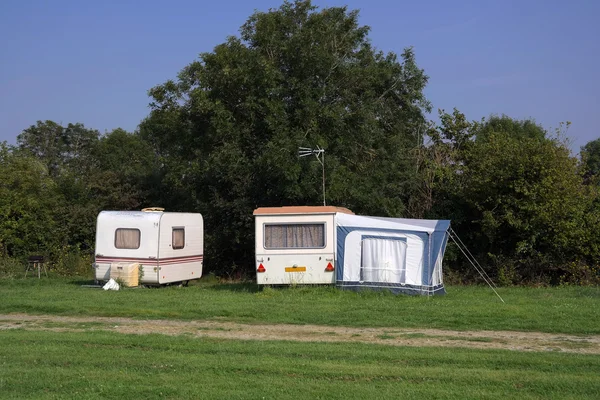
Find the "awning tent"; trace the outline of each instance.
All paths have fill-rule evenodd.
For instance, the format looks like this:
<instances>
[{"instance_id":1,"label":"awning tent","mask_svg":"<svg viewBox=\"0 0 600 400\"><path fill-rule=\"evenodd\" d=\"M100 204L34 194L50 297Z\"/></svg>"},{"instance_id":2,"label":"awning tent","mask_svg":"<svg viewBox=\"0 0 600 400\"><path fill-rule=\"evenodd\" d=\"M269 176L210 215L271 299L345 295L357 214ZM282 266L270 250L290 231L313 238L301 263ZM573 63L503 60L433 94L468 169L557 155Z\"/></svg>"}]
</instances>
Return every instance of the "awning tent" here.
<instances>
[{"instance_id":1,"label":"awning tent","mask_svg":"<svg viewBox=\"0 0 600 400\"><path fill-rule=\"evenodd\" d=\"M413 294L444 294L442 267L442 261L447 243L450 220L426 220L374 217L337 213L335 218L337 250L336 271L336 285L341 289L358 290L366 288L378 290L389 290L395 293L403 292Z\"/></svg>"}]
</instances>

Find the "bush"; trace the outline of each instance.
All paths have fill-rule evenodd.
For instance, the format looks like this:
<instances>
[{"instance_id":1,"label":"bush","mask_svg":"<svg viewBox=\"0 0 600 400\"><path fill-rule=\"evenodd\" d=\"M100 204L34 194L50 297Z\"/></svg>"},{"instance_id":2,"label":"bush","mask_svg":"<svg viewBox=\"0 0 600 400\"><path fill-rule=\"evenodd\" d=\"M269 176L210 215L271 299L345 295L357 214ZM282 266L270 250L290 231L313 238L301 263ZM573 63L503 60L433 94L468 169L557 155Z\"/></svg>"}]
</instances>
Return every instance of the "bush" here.
<instances>
[{"instance_id":1,"label":"bush","mask_svg":"<svg viewBox=\"0 0 600 400\"><path fill-rule=\"evenodd\" d=\"M77 248L69 247L65 247L62 252L60 252L56 261L52 265L52 270L57 274L61 276L77 276L86 277L92 275L92 255L83 253Z\"/></svg>"},{"instance_id":2,"label":"bush","mask_svg":"<svg viewBox=\"0 0 600 400\"><path fill-rule=\"evenodd\" d=\"M568 145L562 138L562 125L554 136L532 121L519 121L504 117L473 124L466 123L463 115L455 111L453 115L443 114L441 133L431 135L436 140L432 149L443 155L438 163L432 165L435 187L433 216L451 219L453 227L485 270L501 285L526 284L557 284L563 275L567 281L588 282L595 274L587 267L573 267L570 263L579 259L585 265L595 265L600 257L600 237L597 233L600 220L598 205L600 194L597 186L586 184L579 160L572 155ZM458 262L458 271L469 273L466 262Z\"/></svg>"},{"instance_id":3,"label":"bush","mask_svg":"<svg viewBox=\"0 0 600 400\"><path fill-rule=\"evenodd\" d=\"M5 279L11 279L20 278L24 277L25 272L27 263L20 259L4 257L0 257L0 278Z\"/></svg>"},{"instance_id":4,"label":"bush","mask_svg":"<svg viewBox=\"0 0 600 400\"><path fill-rule=\"evenodd\" d=\"M580 261L579 261L569 263L560 269L562 273L560 277L560 285L566 285L593 286L600 285L600 265L589 265Z\"/></svg>"}]
</instances>

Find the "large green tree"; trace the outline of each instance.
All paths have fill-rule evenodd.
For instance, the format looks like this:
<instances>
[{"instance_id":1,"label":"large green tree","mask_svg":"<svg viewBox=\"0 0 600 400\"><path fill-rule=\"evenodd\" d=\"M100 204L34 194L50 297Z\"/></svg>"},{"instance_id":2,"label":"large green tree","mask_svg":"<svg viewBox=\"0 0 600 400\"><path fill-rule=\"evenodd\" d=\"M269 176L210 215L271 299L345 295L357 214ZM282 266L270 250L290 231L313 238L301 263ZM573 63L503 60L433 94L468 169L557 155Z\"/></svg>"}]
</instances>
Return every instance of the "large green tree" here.
<instances>
[{"instance_id":1,"label":"large green tree","mask_svg":"<svg viewBox=\"0 0 600 400\"><path fill-rule=\"evenodd\" d=\"M231 37L183 69L175 81L169 81L150 90L152 112L141 125L141 133L154 147L163 165L164 185L161 201L173 208L205 213L209 267L224 270L236 265L253 265L253 209L258 206L321 204L321 166L315 160L297 158L298 147L325 147L326 186L328 203L349 207L356 212L395 216L404 215L416 177L413 150L421 145L425 122L423 114L430 106L423 93L428 78L417 65L412 49L406 49L400 56L376 50L368 39L369 28L359 24L357 11L350 11L345 7L317 8L308 1L285 2L279 9L254 13L242 27L239 37Z\"/></svg>"},{"instance_id":2,"label":"large green tree","mask_svg":"<svg viewBox=\"0 0 600 400\"><path fill-rule=\"evenodd\" d=\"M13 149L5 148L7 160L35 160L30 168L39 164L43 167L55 195L52 210L43 212L39 216L47 216L52 223L45 224L52 227L54 248L47 251L56 253L56 248L90 251L94 244L95 222L98 212L104 209L135 209L145 204L146 198L154 189L151 180L156 170L156 157L151 146L136 133L129 133L121 129L116 129L104 135L93 129L89 129L80 123L70 123L64 126L53 121L40 121L24 130L17 138L17 146ZM29 226L24 218L20 217L14 219L14 224L22 229ZM20 193L24 201L39 202L44 200L32 199L30 193ZM16 165L24 167L27 163L23 162ZM28 174L26 167L20 173ZM40 192L41 197L49 194Z\"/></svg>"}]
</instances>

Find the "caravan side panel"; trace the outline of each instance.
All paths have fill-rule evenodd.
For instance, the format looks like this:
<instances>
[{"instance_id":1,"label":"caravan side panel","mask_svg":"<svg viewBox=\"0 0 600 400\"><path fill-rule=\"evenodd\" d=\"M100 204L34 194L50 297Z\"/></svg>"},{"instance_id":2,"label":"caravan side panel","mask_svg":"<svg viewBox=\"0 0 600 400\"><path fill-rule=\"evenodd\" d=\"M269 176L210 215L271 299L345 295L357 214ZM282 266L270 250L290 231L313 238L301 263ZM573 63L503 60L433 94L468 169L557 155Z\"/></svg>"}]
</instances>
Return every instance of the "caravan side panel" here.
<instances>
[{"instance_id":1,"label":"caravan side panel","mask_svg":"<svg viewBox=\"0 0 600 400\"><path fill-rule=\"evenodd\" d=\"M163 213L160 223L159 244L159 266L158 283L163 284L167 283L187 281L201 278L203 266L203 219L200 213Z\"/></svg>"}]
</instances>

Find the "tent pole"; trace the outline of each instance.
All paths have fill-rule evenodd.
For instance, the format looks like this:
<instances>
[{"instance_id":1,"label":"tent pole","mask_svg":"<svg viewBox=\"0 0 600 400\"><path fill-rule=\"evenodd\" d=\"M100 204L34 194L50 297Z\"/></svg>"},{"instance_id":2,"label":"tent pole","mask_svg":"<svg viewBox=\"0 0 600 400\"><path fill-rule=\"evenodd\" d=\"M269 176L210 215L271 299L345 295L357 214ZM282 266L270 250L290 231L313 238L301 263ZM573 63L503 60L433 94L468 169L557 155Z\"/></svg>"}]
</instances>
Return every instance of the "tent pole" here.
<instances>
[{"instance_id":1,"label":"tent pole","mask_svg":"<svg viewBox=\"0 0 600 400\"><path fill-rule=\"evenodd\" d=\"M460 244L465 250L470 257L477 265L483 272L487 278L492 284L496 289L497 287L487 273L475 258L470 251L466 246L464 243L453 230L454 229L450 228L450 231L455 238L460 242Z\"/></svg>"},{"instance_id":2,"label":"tent pole","mask_svg":"<svg viewBox=\"0 0 600 400\"><path fill-rule=\"evenodd\" d=\"M495 289L493 283L490 278L488 281L488 278L484 275L487 275L483 269L480 270L471 259L467 254L461 245L455 238L455 236L458 238L454 232L454 234L450 234L450 238L452 239L459 249L476 270L481 276L488 285L494 292L499 299L504 303L506 303L505 302ZM466 250L466 245L465 248Z\"/></svg>"}]
</instances>

